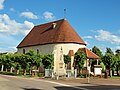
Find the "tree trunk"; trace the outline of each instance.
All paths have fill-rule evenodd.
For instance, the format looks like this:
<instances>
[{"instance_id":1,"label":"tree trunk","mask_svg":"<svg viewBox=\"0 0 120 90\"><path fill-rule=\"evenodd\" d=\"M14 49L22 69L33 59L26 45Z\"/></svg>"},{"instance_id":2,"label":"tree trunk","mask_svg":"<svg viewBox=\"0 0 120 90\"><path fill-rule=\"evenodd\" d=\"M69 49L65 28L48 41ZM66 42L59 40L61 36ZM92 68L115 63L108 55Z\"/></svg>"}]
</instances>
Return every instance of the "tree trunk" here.
<instances>
[{"instance_id":1,"label":"tree trunk","mask_svg":"<svg viewBox=\"0 0 120 90\"><path fill-rule=\"evenodd\" d=\"M7 67L6 69L6 73L8 71Z\"/></svg>"},{"instance_id":2,"label":"tree trunk","mask_svg":"<svg viewBox=\"0 0 120 90\"><path fill-rule=\"evenodd\" d=\"M112 70L112 76L114 76L114 70Z\"/></svg>"},{"instance_id":3,"label":"tree trunk","mask_svg":"<svg viewBox=\"0 0 120 90\"><path fill-rule=\"evenodd\" d=\"M79 77L80 75L80 68L78 68L79 72Z\"/></svg>"},{"instance_id":4,"label":"tree trunk","mask_svg":"<svg viewBox=\"0 0 120 90\"><path fill-rule=\"evenodd\" d=\"M110 77L112 77L112 70L110 68Z\"/></svg>"},{"instance_id":5,"label":"tree trunk","mask_svg":"<svg viewBox=\"0 0 120 90\"><path fill-rule=\"evenodd\" d=\"M31 75L32 74L32 70L30 68L29 74Z\"/></svg>"},{"instance_id":6,"label":"tree trunk","mask_svg":"<svg viewBox=\"0 0 120 90\"><path fill-rule=\"evenodd\" d=\"M17 74L19 74L19 70L17 70Z\"/></svg>"},{"instance_id":7,"label":"tree trunk","mask_svg":"<svg viewBox=\"0 0 120 90\"><path fill-rule=\"evenodd\" d=\"M111 75L111 71L110 73L111 70L110 67L108 67L109 72L109 76Z\"/></svg>"},{"instance_id":8,"label":"tree trunk","mask_svg":"<svg viewBox=\"0 0 120 90\"><path fill-rule=\"evenodd\" d=\"M12 71L13 67L10 68L10 73L12 73Z\"/></svg>"},{"instance_id":9,"label":"tree trunk","mask_svg":"<svg viewBox=\"0 0 120 90\"><path fill-rule=\"evenodd\" d=\"M119 76L119 70L117 66L117 76Z\"/></svg>"},{"instance_id":10,"label":"tree trunk","mask_svg":"<svg viewBox=\"0 0 120 90\"><path fill-rule=\"evenodd\" d=\"M29 75L30 74L31 76L32 72L32 67L30 67Z\"/></svg>"},{"instance_id":11,"label":"tree trunk","mask_svg":"<svg viewBox=\"0 0 120 90\"><path fill-rule=\"evenodd\" d=\"M40 74L40 67L38 67L39 72Z\"/></svg>"},{"instance_id":12,"label":"tree trunk","mask_svg":"<svg viewBox=\"0 0 120 90\"><path fill-rule=\"evenodd\" d=\"M26 75L26 68L24 71L24 75Z\"/></svg>"},{"instance_id":13,"label":"tree trunk","mask_svg":"<svg viewBox=\"0 0 120 90\"><path fill-rule=\"evenodd\" d=\"M120 70L118 70L118 74L120 75Z\"/></svg>"},{"instance_id":14,"label":"tree trunk","mask_svg":"<svg viewBox=\"0 0 120 90\"><path fill-rule=\"evenodd\" d=\"M2 63L1 71L3 72L4 66Z\"/></svg>"}]
</instances>

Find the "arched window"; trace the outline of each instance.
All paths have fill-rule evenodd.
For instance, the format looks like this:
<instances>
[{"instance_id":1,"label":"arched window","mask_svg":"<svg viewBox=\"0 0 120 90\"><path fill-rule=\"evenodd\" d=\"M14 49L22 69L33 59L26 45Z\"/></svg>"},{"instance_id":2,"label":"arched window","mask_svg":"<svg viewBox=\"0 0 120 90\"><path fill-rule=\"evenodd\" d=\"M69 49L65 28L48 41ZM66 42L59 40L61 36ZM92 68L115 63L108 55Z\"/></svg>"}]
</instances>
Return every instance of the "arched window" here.
<instances>
[{"instance_id":1,"label":"arched window","mask_svg":"<svg viewBox=\"0 0 120 90\"><path fill-rule=\"evenodd\" d=\"M39 54L39 49L37 49L37 54Z\"/></svg>"},{"instance_id":2,"label":"arched window","mask_svg":"<svg viewBox=\"0 0 120 90\"><path fill-rule=\"evenodd\" d=\"M23 49L23 54L25 54L25 49Z\"/></svg>"}]
</instances>

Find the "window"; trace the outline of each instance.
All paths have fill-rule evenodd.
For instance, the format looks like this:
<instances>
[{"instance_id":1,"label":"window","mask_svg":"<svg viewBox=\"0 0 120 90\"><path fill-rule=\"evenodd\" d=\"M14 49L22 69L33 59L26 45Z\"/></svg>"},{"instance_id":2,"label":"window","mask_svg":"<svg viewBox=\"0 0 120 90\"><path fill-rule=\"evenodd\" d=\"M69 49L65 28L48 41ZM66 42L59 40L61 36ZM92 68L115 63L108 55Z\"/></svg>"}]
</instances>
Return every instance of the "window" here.
<instances>
[{"instance_id":1,"label":"window","mask_svg":"<svg viewBox=\"0 0 120 90\"><path fill-rule=\"evenodd\" d=\"M23 49L23 54L25 54L25 49Z\"/></svg>"},{"instance_id":2,"label":"window","mask_svg":"<svg viewBox=\"0 0 120 90\"><path fill-rule=\"evenodd\" d=\"M39 54L39 50L37 48L37 54Z\"/></svg>"}]
</instances>

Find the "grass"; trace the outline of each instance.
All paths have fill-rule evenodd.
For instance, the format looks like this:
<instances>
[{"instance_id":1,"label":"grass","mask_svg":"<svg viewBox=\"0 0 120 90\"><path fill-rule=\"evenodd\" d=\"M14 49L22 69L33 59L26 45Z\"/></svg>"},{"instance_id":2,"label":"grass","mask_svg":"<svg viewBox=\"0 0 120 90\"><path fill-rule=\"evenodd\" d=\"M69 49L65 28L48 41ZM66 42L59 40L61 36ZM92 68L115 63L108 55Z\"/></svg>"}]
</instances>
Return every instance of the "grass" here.
<instances>
[{"instance_id":1,"label":"grass","mask_svg":"<svg viewBox=\"0 0 120 90\"><path fill-rule=\"evenodd\" d=\"M120 79L120 76L111 76L113 77L109 77L109 79Z\"/></svg>"}]
</instances>

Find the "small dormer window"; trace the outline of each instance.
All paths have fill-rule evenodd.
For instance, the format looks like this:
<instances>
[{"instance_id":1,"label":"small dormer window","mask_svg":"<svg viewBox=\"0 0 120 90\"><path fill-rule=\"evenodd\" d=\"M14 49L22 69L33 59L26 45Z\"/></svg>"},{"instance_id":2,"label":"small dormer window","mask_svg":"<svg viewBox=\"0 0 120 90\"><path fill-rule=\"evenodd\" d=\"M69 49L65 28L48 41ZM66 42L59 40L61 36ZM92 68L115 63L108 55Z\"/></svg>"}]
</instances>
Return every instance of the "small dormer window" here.
<instances>
[{"instance_id":1,"label":"small dormer window","mask_svg":"<svg viewBox=\"0 0 120 90\"><path fill-rule=\"evenodd\" d=\"M52 27L55 28L56 28L57 23L56 25L56 23L52 23Z\"/></svg>"}]
</instances>

